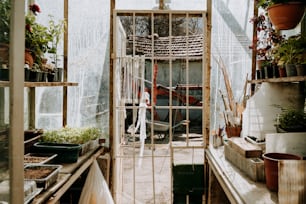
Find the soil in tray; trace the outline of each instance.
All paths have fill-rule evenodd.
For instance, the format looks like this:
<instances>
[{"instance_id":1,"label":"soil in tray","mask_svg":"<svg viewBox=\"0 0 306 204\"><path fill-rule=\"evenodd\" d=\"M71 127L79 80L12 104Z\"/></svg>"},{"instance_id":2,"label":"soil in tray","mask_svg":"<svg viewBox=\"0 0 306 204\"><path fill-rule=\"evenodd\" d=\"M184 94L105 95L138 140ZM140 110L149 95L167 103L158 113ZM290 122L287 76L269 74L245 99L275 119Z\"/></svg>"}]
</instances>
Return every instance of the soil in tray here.
<instances>
[{"instance_id":1,"label":"soil in tray","mask_svg":"<svg viewBox=\"0 0 306 204\"><path fill-rule=\"evenodd\" d=\"M24 169L24 178L27 179L41 179L45 178L52 173L55 169L50 169L50 167L36 167L34 168L28 168Z\"/></svg>"},{"instance_id":2,"label":"soil in tray","mask_svg":"<svg viewBox=\"0 0 306 204\"><path fill-rule=\"evenodd\" d=\"M31 156L24 156L24 163L39 163L43 162L49 158L50 157L45 157Z\"/></svg>"}]
</instances>

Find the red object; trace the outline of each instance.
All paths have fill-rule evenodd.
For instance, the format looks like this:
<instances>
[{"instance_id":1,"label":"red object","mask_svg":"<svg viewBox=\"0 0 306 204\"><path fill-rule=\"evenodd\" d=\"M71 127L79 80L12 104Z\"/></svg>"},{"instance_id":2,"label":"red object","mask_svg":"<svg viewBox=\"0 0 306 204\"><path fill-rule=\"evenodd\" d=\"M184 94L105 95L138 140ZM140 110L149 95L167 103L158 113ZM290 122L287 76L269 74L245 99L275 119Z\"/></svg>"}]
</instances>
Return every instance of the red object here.
<instances>
[{"instance_id":1,"label":"red object","mask_svg":"<svg viewBox=\"0 0 306 204\"><path fill-rule=\"evenodd\" d=\"M295 28L299 23L304 15L305 9L304 3L302 2L291 2L287 3L281 3L273 5L267 8L269 18L276 29L281 30L286 30Z\"/></svg>"},{"instance_id":2,"label":"red object","mask_svg":"<svg viewBox=\"0 0 306 204\"><path fill-rule=\"evenodd\" d=\"M266 185L269 190L274 192L278 192L278 161L281 160L301 160L303 159L301 156L292 154L284 153L267 153L263 154L264 161L264 165L266 178Z\"/></svg>"},{"instance_id":3,"label":"red object","mask_svg":"<svg viewBox=\"0 0 306 204\"><path fill-rule=\"evenodd\" d=\"M32 11L34 15L38 15L36 14L41 12L40 8L37 4L33 4L29 6L30 11Z\"/></svg>"},{"instance_id":4,"label":"red object","mask_svg":"<svg viewBox=\"0 0 306 204\"><path fill-rule=\"evenodd\" d=\"M157 86L157 82L156 78L157 80L158 68L158 64L155 63L154 65L153 76L153 105L156 105L157 99L157 91L158 93Z\"/></svg>"}]
</instances>

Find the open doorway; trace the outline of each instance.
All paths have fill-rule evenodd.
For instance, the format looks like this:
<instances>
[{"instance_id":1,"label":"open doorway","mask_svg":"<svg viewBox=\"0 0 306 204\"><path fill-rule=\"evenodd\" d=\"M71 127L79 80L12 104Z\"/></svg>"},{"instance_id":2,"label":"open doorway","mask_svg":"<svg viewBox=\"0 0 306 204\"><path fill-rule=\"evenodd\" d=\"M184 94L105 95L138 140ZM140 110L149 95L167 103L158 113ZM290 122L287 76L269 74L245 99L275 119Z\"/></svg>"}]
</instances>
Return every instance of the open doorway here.
<instances>
[{"instance_id":1,"label":"open doorway","mask_svg":"<svg viewBox=\"0 0 306 204\"><path fill-rule=\"evenodd\" d=\"M204 122L206 102L204 98L207 48L207 26L206 11L178 11L162 10L146 11L116 10L114 17L114 47L115 51L114 72L114 145L115 151L114 186L116 203L170 203L184 201L191 203L198 203L204 199L204 149L205 145ZM184 179L191 181L195 178L199 178L196 186L192 185L186 187Z\"/></svg>"}]
</instances>

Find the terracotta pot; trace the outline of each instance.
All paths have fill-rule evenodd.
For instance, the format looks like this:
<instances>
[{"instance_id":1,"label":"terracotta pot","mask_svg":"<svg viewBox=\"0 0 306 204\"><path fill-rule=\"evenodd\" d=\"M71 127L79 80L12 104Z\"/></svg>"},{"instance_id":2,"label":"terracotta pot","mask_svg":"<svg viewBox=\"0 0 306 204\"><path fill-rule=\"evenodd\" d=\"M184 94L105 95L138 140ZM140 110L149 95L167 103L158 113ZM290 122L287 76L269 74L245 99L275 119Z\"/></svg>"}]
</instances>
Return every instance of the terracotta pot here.
<instances>
[{"instance_id":1,"label":"terracotta pot","mask_svg":"<svg viewBox=\"0 0 306 204\"><path fill-rule=\"evenodd\" d=\"M28 64L31 69L32 65L33 67L34 61L33 57L30 51L29 50L25 50L25 55L24 53L25 60L25 64Z\"/></svg>"},{"instance_id":2,"label":"terracotta pot","mask_svg":"<svg viewBox=\"0 0 306 204\"><path fill-rule=\"evenodd\" d=\"M286 77L287 76L285 67L284 66L280 66L278 67L279 77Z\"/></svg>"},{"instance_id":3,"label":"terracotta pot","mask_svg":"<svg viewBox=\"0 0 306 204\"><path fill-rule=\"evenodd\" d=\"M3 63L8 63L9 57L9 45L7 44L0 43L0 62Z\"/></svg>"},{"instance_id":4,"label":"terracotta pot","mask_svg":"<svg viewBox=\"0 0 306 204\"><path fill-rule=\"evenodd\" d=\"M269 190L277 192L278 190L278 161L281 160L300 160L304 159L300 156L292 154L282 153L265 153L264 155L263 153L264 163L265 172L266 180L266 185Z\"/></svg>"},{"instance_id":5,"label":"terracotta pot","mask_svg":"<svg viewBox=\"0 0 306 204\"><path fill-rule=\"evenodd\" d=\"M240 137L241 129L242 131L242 126L226 126L226 133L228 138L233 137Z\"/></svg>"},{"instance_id":6,"label":"terracotta pot","mask_svg":"<svg viewBox=\"0 0 306 204\"><path fill-rule=\"evenodd\" d=\"M271 6L267 8L269 18L277 30L286 30L295 28L301 20L304 14L305 8L305 7L304 3L300 2L296 1L298 2L293 2L281 4L276 4Z\"/></svg>"}]
</instances>

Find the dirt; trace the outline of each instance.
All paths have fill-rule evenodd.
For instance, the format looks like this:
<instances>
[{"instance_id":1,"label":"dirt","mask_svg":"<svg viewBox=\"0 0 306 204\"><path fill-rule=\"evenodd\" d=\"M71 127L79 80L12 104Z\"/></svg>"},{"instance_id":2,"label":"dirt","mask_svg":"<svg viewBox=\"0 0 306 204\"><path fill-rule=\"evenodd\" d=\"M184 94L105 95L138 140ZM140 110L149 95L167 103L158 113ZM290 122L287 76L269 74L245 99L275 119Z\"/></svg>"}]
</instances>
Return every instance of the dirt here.
<instances>
[{"instance_id":1,"label":"dirt","mask_svg":"<svg viewBox=\"0 0 306 204\"><path fill-rule=\"evenodd\" d=\"M24 169L24 178L29 179L41 179L45 178L49 175L55 170L48 167L29 167Z\"/></svg>"},{"instance_id":2,"label":"dirt","mask_svg":"<svg viewBox=\"0 0 306 204\"><path fill-rule=\"evenodd\" d=\"M40 163L48 159L50 157L44 157L38 156L40 157L36 156L26 156L25 154L24 159L24 163Z\"/></svg>"}]
</instances>

